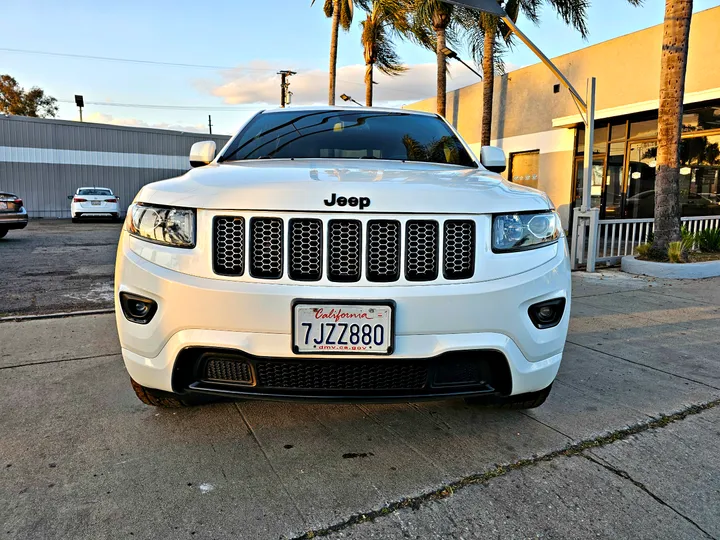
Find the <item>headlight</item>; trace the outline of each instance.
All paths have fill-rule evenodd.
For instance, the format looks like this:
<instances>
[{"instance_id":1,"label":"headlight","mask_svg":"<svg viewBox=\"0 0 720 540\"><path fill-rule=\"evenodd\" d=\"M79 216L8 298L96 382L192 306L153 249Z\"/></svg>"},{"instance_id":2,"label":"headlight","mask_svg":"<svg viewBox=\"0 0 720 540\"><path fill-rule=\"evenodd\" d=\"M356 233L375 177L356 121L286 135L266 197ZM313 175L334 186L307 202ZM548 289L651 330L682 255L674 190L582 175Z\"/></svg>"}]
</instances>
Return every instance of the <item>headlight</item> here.
<instances>
[{"instance_id":1,"label":"headlight","mask_svg":"<svg viewBox=\"0 0 720 540\"><path fill-rule=\"evenodd\" d=\"M127 228L131 234L156 243L184 248L193 248L195 244L195 209L161 207L143 204L132 204L128 211Z\"/></svg>"},{"instance_id":2,"label":"headlight","mask_svg":"<svg viewBox=\"0 0 720 540\"><path fill-rule=\"evenodd\" d=\"M494 252L506 252L527 250L541 247L557 241L562 235L561 223L558 215L554 212L543 212L541 213L525 213L496 215L493 219L492 240L492 248Z\"/></svg>"}]
</instances>

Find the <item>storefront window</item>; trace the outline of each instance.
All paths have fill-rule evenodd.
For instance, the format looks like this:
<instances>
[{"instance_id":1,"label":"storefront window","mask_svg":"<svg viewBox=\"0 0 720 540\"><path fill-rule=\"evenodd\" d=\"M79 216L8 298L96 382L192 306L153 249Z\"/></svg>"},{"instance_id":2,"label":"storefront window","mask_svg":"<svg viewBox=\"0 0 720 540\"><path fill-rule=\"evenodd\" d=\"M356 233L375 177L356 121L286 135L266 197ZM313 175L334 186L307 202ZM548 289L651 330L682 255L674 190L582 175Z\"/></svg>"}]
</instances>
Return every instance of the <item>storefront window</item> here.
<instances>
[{"instance_id":1,"label":"storefront window","mask_svg":"<svg viewBox=\"0 0 720 540\"><path fill-rule=\"evenodd\" d=\"M597 123L594 133L593 155L605 155L607 147L609 129L608 125L597 127ZM577 154L582 155L584 154L585 144L585 131L584 126L578 129L577 136Z\"/></svg>"},{"instance_id":2,"label":"storefront window","mask_svg":"<svg viewBox=\"0 0 720 540\"><path fill-rule=\"evenodd\" d=\"M627 218L652 218L654 214L655 194L655 177L657 150L657 142L647 142L630 144L628 169L628 183L625 214Z\"/></svg>"},{"instance_id":3,"label":"storefront window","mask_svg":"<svg viewBox=\"0 0 720 540\"><path fill-rule=\"evenodd\" d=\"M715 136L686 138L682 140L680 150L682 168L680 170L680 197L682 216L695 216L716 215L720 214L719 180L720 174L720 134Z\"/></svg>"},{"instance_id":4,"label":"storefront window","mask_svg":"<svg viewBox=\"0 0 720 540\"><path fill-rule=\"evenodd\" d=\"M611 129L611 141L625 140L627 137L627 122L621 122L621 123L613 125Z\"/></svg>"},{"instance_id":5,"label":"storefront window","mask_svg":"<svg viewBox=\"0 0 720 540\"><path fill-rule=\"evenodd\" d=\"M621 210L623 190L623 169L625 150L625 142L610 144L605 182L604 213L603 218L608 219L616 219L621 217Z\"/></svg>"},{"instance_id":6,"label":"storefront window","mask_svg":"<svg viewBox=\"0 0 720 540\"><path fill-rule=\"evenodd\" d=\"M658 133L658 120L655 119L630 123L630 131L629 136L631 139L650 138L656 138Z\"/></svg>"},{"instance_id":7,"label":"storefront window","mask_svg":"<svg viewBox=\"0 0 720 540\"><path fill-rule=\"evenodd\" d=\"M715 129L720 129L720 106L710 106L691 109L686 109L683 116L683 124L682 131L685 133Z\"/></svg>"}]
</instances>

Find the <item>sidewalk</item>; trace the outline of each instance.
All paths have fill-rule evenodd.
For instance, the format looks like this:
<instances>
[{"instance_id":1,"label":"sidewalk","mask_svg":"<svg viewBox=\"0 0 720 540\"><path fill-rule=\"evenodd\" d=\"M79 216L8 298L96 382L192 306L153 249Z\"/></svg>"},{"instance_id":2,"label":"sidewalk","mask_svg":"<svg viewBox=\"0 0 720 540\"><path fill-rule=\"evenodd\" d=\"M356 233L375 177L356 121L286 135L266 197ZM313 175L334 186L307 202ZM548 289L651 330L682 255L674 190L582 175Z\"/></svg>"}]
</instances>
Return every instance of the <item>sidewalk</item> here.
<instances>
[{"instance_id":1,"label":"sidewalk","mask_svg":"<svg viewBox=\"0 0 720 540\"><path fill-rule=\"evenodd\" d=\"M658 282L611 272L604 275L575 274L571 330L561 371L548 402L539 409L521 412L466 407L462 401L383 405L325 405L243 402L172 411L145 407L132 393L119 353L112 314L0 323L0 496L0 535L4 538L187 538L307 538L327 533L339 538L398 538L405 534L427 538L584 538L591 537L703 538L703 531L720 538L720 456L717 451L720 383L720 279L691 282Z\"/></svg>"}]
</instances>

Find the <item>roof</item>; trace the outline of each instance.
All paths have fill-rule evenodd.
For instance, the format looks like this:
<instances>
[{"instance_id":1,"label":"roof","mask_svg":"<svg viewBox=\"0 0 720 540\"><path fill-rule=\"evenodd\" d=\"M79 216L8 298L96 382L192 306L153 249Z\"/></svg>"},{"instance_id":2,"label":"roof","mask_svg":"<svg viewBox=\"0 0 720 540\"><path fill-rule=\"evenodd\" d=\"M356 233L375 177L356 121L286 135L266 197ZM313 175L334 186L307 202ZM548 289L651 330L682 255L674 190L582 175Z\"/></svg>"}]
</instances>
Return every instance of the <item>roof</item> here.
<instances>
[{"instance_id":1,"label":"roof","mask_svg":"<svg viewBox=\"0 0 720 540\"><path fill-rule=\"evenodd\" d=\"M371 107L355 106L309 106L281 108L270 109L262 111L262 114L269 114L287 112L311 112L334 111L344 111L357 112L366 109L376 112L382 112L408 114L427 116L437 116L437 114L428 112L395 108Z\"/></svg>"}]
</instances>

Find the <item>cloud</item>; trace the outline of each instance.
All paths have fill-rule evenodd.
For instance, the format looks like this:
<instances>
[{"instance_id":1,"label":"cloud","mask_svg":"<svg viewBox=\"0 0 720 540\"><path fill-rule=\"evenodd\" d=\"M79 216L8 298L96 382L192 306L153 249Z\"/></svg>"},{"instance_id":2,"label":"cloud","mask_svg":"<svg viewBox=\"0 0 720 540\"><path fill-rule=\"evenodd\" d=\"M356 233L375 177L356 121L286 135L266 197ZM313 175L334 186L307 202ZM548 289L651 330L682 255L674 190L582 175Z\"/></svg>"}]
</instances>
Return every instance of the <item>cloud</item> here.
<instances>
[{"instance_id":1,"label":"cloud","mask_svg":"<svg viewBox=\"0 0 720 540\"><path fill-rule=\"evenodd\" d=\"M136 118L116 118L112 115L98 112L94 112L82 119L87 122L108 124L133 127L150 128L164 129L189 132L199 132L203 133L207 132L207 125L202 124L192 125L173 124L164 122L154 123L151 124Z\"/></svg>"},{"instance_id":2,"label":"cloud","mask_svg":"<svg viewBox=\"0 0 720 540\"><path fill-rule=\"evenodd\" d=\"M257 62L253 64L257 71L247 71L243 68L223 71L220 75L221 81L214 81L206 79L196 81L196 88L221 98L229 105L250 104L267 104L274 106L279 103L280 89L280 79L278 75L259 69L267 64ZM375 86L374 104L402 104L414 102L434 96L436 92L436 65L432 63L408 65L408 71L399 77L390 77L375 70L374 78L379 84ZM327 88L328 74L325 70L317 70L301 71L290 78L293 103L299 105L321 104L327 102ZM365 97L365 66L360 64L339 67L337 77L337 94L346 93L363 104ZM448 91L479 82L478 77L463 66L452 61L448 78Z\"/></svg>"}]
</instances>

